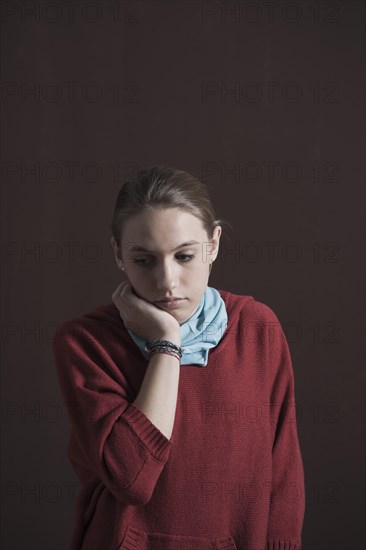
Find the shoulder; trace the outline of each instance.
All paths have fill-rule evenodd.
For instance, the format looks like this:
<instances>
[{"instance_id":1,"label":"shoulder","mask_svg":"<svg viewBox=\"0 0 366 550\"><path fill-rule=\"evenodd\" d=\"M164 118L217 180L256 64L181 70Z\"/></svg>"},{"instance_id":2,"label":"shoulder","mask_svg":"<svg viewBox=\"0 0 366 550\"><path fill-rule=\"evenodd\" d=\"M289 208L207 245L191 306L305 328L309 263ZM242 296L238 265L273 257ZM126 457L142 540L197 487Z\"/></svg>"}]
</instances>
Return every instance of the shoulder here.
<instances>
[{"instance_id":1,"label":"shoulder","mask_svg":"<svg viewBox=\"0 0 366 550\"><path fill-rule=\"evenodd\" d=\"M68 342L75 339L85 339L100 340L101 336L107 332L113 327L121 329L121 321L116 306L112 303L98 306L86 313L66 320L60 323L56 330L53 340L53 345L62 342Z\"/></svg>"},{"instance_id":2,"label":"shoulder","mask_svg":"<svg viewBox=\"0 0 366 550\"><path fill-rule=\"evenodd\" d=\"M239 333L247 343L252 343L262 347L264 349L275 346L282 345L285 339L284 333L280 322L274 310L268 305L250 295L241 295L226 291L218 290L225 303L229 320L229 329Z\"/></svg>"},{"instance_id":3,"label":"shoulder","mask_svg":"<svg viewBox=\"0 0 366 550\"><path fill-rule=\"evenodd\" d=\"M273 323L278 324L280 323L276 314L270 306L256 299L251 295L239 295L226 290L217 289L225 303L228 312L240 314L240 316L250 321L255 321L259 324Z\"/></svg>"}]
</instances>

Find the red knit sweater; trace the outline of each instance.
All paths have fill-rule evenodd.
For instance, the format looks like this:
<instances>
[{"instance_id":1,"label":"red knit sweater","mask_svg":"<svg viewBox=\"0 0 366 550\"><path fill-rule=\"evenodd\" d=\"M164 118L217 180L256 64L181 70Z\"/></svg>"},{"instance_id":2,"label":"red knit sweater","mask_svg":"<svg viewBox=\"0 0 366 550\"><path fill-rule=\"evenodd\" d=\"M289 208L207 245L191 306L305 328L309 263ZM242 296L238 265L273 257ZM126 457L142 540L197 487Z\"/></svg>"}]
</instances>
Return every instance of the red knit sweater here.
<instances>
[{"instance_id":1,"label":"red knit sweater","mask_svg":"<svg viewBox=\"0 0 366 550\"><path fill-rule=\"evenodd\" d=\"M71 431L67 455L82 485L77 499L75 523L70 550L300 550L305 501L303 465L297 435L293 372L287 341L275 313L267 306L251 297L218 290L225 303L228 315L228 325L218 345L210 350L207 366L181 365L173 434L169 440L133 402L139 392L148 364L127 331L114 304L103 305L79 318L62 323L55 336L53 346L60 387L70 415Z\"/></svg>"}]
</instances>

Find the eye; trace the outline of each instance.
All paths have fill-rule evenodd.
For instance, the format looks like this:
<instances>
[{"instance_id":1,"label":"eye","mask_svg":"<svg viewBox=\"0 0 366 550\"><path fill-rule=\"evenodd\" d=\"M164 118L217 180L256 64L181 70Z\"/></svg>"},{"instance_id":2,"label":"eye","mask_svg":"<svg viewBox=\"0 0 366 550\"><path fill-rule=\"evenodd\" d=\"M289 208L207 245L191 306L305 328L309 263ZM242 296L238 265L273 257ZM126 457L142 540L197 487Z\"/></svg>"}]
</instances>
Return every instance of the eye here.
<instances>
[{"instance_id":1,"label":"eye","mask_svg":"<svg viewBox=\"0 0 366 550\"><path fill-rule=\"evenodd\" d=\"M194 255L187 255L183 254L183 255L176 256L179 258L185 258L187 259L183 261L186 262L187 262L193 259L194 257Z\"/></svg>"},{"instance_id":2,"label":"eye","mask_svg":"<svg viewBox=\"0 0 366 550\"><path fill-rule=\"evenodd\" d=\"M190 261L194 258L194 255L181 254L176 256L181 261L184 263L186 263ZM134 264L135 263L142 266L147 266L149 263L148 259L144 258L137 258L134 260Z\"/></svg>"},{"instance_id":3,"label":"eye","mask_svg":"<svg viewBox=\"0 0 366 550\"><path fill-rule=\"evenodd\" d=\"M135 263L139 265L146 265L146 259L140 259L138 258L134 260L134 264Z\"/></svg>"}]
</instances>

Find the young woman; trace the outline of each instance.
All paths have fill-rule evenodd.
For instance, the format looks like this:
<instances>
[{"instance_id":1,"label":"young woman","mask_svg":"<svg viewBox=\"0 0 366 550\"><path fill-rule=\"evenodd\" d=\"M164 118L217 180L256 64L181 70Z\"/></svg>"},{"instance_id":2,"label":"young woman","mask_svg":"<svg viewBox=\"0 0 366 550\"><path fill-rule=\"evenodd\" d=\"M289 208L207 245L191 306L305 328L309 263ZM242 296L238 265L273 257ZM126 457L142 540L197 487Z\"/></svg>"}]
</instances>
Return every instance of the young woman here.
<instances>
[{"instance_id":1,"label":"young woman","mask_svg":"<svg viewBox=\"0 0 366 550\"><path fill-rule=\"evenodd\" d=\"M70 415L71 433L67 455L81 483L70 550L300 550L304 508L304 474L296 427L294 380L288 345L277 316L268 306L247 295L240 295L207 286L212 264L217 259L223 220L217 220L206 187L190 173L158 165L141 171L122 186L117 198L112 225L112 244L117 265L127 277L115 290L110 303L61 325L54 339L54 353L61 390Z\"/></svg>"}]
</instances>

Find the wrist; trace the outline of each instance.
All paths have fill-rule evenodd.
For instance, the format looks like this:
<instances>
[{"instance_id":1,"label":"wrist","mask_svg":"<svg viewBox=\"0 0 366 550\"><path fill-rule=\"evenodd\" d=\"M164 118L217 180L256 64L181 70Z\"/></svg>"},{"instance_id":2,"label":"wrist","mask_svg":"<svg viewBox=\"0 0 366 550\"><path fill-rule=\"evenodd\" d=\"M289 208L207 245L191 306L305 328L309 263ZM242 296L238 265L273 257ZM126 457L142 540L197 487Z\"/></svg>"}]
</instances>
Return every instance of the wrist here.
<instances>
[{"instance_id":1,"label":"wrist","mask_svg":"<svg viewBox=\"0 0 366 550\"><path fill-rule=\"evenodd\" d=\"M181 338L180 334L172 332L165 332L160 336L156 338L159 339L167 340L178 346L181 346Z\"/></svg>"},{"instance_id":2,"label":"wrist","mask_svg":"<svg viewBox=\"0 0 366 550\"><path fill-rule=\"evenodd\" d=\"M170 333L169 334L165 334L166 338L155 339L151 341L146 343L145 349L149 354L150 358L154 353L162 353L172 355L176 357L180 362L184 350L180 345L177 338Z\"/></svg>"}]
</instances>

